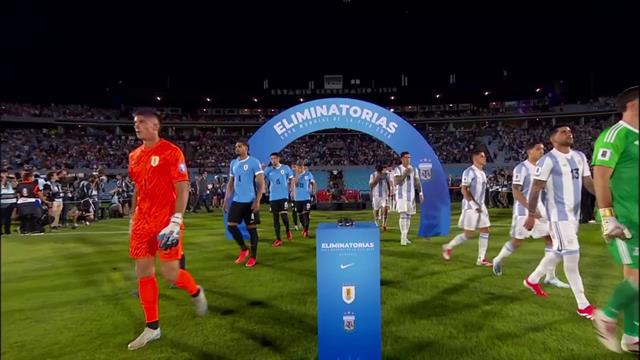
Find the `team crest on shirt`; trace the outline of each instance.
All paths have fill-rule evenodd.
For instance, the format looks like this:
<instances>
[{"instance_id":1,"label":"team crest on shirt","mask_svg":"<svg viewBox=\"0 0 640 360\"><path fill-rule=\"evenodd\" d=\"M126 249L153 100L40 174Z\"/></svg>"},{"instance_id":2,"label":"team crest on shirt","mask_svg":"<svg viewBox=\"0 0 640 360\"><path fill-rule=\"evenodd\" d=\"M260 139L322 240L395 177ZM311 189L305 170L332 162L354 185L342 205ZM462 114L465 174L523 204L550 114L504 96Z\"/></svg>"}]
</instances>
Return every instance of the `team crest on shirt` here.
<instances>
[{"instance_id":1,"label":"team crest on shirt","mask_svg":"<svg viewBox=\"0 0 640 360\"><path fill-rule=\"evenodd\" d=\"M249 167L246 163L243 167L243 168L245 171L248 170Z\"/></svg>"},{"instance_id":2,"label":"team crest on shirt","mask_svg":"<svg viewBox=\"0 0 640 360\"><path fill-rule=\"evenodd\" d=\"M342 297L343 301L347 304L352 304L355 299L355 294L356 296L355 289L355 285L343 285L342 288Z\"/></svg>"},{"instance_id":3,"label":"team crest on shirt","mask_svg":"<svg viewBox=\"0 0 640 360\"><path fill-rule=\"evenodd\" d=\"M160 158L159 156L152 156L151 159L151 166L155 167L156 166L159 164Z\"/></svg>"},{"instance_id":4,"label":"team crest on shirt","mask_svg":"<svg viewBox=\"0 0 640 360\"><path fill-rule=\"evenodd\" d=\"M280 171L283 176L285 174L284 170L282 170Z\"/></svg>"}]
</instances>

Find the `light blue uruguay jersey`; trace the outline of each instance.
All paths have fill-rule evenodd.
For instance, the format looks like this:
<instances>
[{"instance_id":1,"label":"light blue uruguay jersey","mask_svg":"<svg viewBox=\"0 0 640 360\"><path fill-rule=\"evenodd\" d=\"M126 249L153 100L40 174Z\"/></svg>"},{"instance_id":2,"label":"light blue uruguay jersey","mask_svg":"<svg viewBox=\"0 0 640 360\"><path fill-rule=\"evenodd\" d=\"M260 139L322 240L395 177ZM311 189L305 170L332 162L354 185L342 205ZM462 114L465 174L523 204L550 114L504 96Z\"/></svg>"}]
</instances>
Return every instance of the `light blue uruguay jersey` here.
<instances>
[{"instance_id":1,"label":"light blue uruguay jersey","mask_svg":"<svg viewBox=\"0 0 640 360\"><path fill-rule=\"evenodd\" d=\"M265 176L269 183L269 187L270 195L269 200L272 201L284 199L289 199L289 180L293 178L294 176L293 172L289 166L281 164L278 168L270 166L265 169Z\"/></svg>"},{"instance_id":2,"label":"light blue uruguay jersey","mask_svg":"<svg viewBox=\"0 0 640 360\"><path fill-rule=\"evenodd\" d=\"M314 176L308 171L303 172L300 176L297 185L296 183L295 201L306 201L311 199L311 193L310 191L311 183L315 181Z\"/></svg>"},{"instance_id":3,"label":"light blue uruguay jersey","mask_svg":"<svg viewBox=\"0 0 640 360\"><path fill-rule=\"evenodd\" d=\"M539 161L534 174L534 179L538 180L547 181L541 198L546 210L549 220L554 221L580 221L581 196L583 176L591 176L588 162L585 155L579 151L571 150L567 155L555 149L543 156Z\"/></svg>"},{"instance_id":4,"label":"light blue uruguay jersey","mask_svg":"<svg viewBox=\"0 0 640 360\"><path fill-rule=\"evenodd\" d=\"M484 171L472 165L463 171L461 185L468 186L468 189L477 204L481 207L485 207L485 197L487 185L487 178ZM466 210L473 208L470 202L463 198L462 203L462 208Z\"/></svg>"},{"instance_id":5,"label":"light blue uruguay jersey","mask_svg":"<svg viewBox=\"0 0 640 360\"><path fill-rule=\"evenodd\" d=\"M527 160L517 164L513 171L512 182L513 185L522 185L522 193L528 201L531 192L533 181L533 177L536 167L537 166ZM519 216L528 216L528 209L519 202L520 201L515 200L513 210L514 215ZM541 215L546 218L546 212L541 202L539 202L537 208Z\"/></svg>"},{"instance_id":6,"label":"light blue uruguay jersey","mask_svg":"<svg viewBox=\"0 0 640 360\"><path fill-rule=\"evenodd\" d=\"M232 201L243 203L252 203L256 198L255 176L263 172L260 163L256 158L250 156L243 160L237 158L232 161L230 165L230 177L233 177L234 185L234 191Z\"/></svg>"}]
</instances>

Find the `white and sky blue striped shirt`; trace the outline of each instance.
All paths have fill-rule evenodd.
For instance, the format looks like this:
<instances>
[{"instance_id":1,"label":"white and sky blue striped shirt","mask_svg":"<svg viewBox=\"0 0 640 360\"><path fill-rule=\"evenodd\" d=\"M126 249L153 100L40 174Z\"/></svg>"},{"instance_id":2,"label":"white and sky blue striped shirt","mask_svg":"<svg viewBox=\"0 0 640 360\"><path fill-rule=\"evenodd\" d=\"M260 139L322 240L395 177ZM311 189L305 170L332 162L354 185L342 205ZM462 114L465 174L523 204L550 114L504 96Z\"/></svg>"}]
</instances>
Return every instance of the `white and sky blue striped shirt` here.
<instances>
[{"instance_id":1,"label":"white and sky blue striped shirt","mask_svg":"<svg viewBox=\"0 0 640 360\"><path fill-rule=\"evenodd\" d=\"M513 171L512 185L522 185L522 192L528 201L531 192L533 181L533 175L537 166L526 160L516 165ZM528 209L515 199L514 200L513 214L519 216L528 216ZM540 201L537 207L542 216L546 218L546 212L542 203Z\"/></svg>"},{"instance_id":2,"label":"white and sky blue striped shirt","mask_svg":"<svg viewBox=\"0 0 640 360\"><path fill-rule=\"evenodd\" d=\"M383 173L381 178L379 179L377 184L372 188L371 193L373 198L380 199L384 199L388 198L389 194L389 177L387 173ZM377 174L377 171L370 175L369 183L371 183L374 179Z\"/></svg>"},{"instance_id":3,"label":"white and sky blue striped shirt","mask_svg":"<svg viewBox=\"0 0 640 360\"><path fill-rule=\"evenodd\" d=\"M415 199L415 179L419 179L419 175L417 169L413 166L413 172L401 183L395 184L395 194L396 200L406 200L412 203ZM401 164L395 168L394 172L394 176L401 176L404 172L406 168Z\"/></svg>"},{"instance_id":4,"label":"white and sky blue striped shirt","mask_svg":"<svg viewBox=\"0 0 640 360\"><path fill-rule=\"evenodd\" d=\"M475 200L479 207L483 207L485 203L485 198L487 183L487 179L486 175L484 171L473 165L464 170L462 176L462 180L461 185L468 186L469 191ZM469 201L463 198L462 203L462 208L466 210L467 209L473 209Z\"/></svg>"},{"instance_id":5,"label":"white and sky blue striped shirt","mask_svg":"<svg viewBox=\"0 0 640 360\"><path fill-rule=\"evenodd\" d=\"M584 176L591 176L588 162L585 155L581 151L571 150L567 155L555 149L554 149L541 158L535 171L534 179L547 181L543 192L541 198L546 210L549 220L554 221L579 221L580 217L581 198L582 184Z\"/></svg>"}]
</instances>

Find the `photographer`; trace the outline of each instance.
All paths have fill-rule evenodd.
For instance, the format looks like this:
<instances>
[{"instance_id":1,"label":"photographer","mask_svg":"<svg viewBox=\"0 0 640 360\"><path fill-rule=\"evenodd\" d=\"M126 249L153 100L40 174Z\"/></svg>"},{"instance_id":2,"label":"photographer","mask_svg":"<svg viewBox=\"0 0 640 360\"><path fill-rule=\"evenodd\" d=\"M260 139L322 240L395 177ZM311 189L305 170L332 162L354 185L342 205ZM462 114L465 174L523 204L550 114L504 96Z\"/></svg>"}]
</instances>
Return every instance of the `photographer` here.
<instances>
[{"instance_id":1,"label":"photographer","mask_svg":"<svg viewBox=\"0 0 640 360\"><path fill-rule=\"evenodd\" d=\"M112 196L111 199L111 204L109 210L109 214L110 218L122 218L124 215L123 209L122 200L124 196L124 190L118 187L110 192Z\"/></svg>"},{"instance_id":2,"label":"photographer","mask_svg":"<svg viewBox=\"0 0 640 360\"><path fill-rule=\"evenodd\" d=\"M77 211L73 212L74 214L69 213L74 219L74 228L77 227L77 213L82 214L86 225L90 225L88 224L95 219L95 214L96 208L92 200L92 196L94 196L94 185L98 179L96 175L92 175L86 180L82 180L79 185L77 192L77 198L80 202L77 207Z\"/></svg>"},{"instance_id":3,"label":"photographer","mask_svg":"<svg viewBox=\"0 0 640 360\"><path fill-rule=\"evenodd\" d=\"M119 173L116 177L116 187L122 191L121 197L120 198L122 207L122 211L124 215L128 215L131 210L131 201L133 193L133 185L128 178L124 178Z\"/></svg>"},{"instance_id":4,"label":"photographer","mask_svg":"<svg viewBox=\"0 0 640 360\"><path fill-rule=\"evenodd\" d=\"M61 170L56 172L49 172L47 175L47 183L51 189L51 205L49 210L49 214L53 217L53 221L51 224L51 229L56 229L60 228L59 221L63 206L63 197L62 188L60 182L60 175L64 173Z\"/></svg>"},{"instance_id":5,"label":"photographer","mask_svg":"<svg viewBox=\"0 0 640 360\"><path fill-rule=\"evenodd\" d=\"M17 205L21 223L20 229L22 234L26 234L39 235L43 234L43 230L39 220L41 216L41 203L43 200L41 191L33 176L33 173L29 171L25 171L23 175L22 180L16 187L16 192L18 196Z\"/></svg>"},{"instance_id":6,"label":"photographer","mask_svg":"<svg viewBox=\"0 0 640 360\"><path fill-rule=\"evenodd\" d=\"M63 205L62 210L60 216L60 221L62 226L66 226L68 222L68 216L69 211L73 206L75 190L74 185L73 185L76 179L67 175L66 171L62 170L60 176L61 191L63 200Z\"/></svg>"},{"instance_id":7,"label":"photographer","mask_svg":"<svg viewBox=\"0 0 640 360\"><path fill-rule=\"evenodd\" d=\"M14 175L10 175L7 170L2 170L1 177L1 183L2 187L1 194L1 216L2 230L5 235L11 235L11 220L13 212L16 207L17 197L15 189L17 185L16 179Z\"/></svg>"}]
</instances>

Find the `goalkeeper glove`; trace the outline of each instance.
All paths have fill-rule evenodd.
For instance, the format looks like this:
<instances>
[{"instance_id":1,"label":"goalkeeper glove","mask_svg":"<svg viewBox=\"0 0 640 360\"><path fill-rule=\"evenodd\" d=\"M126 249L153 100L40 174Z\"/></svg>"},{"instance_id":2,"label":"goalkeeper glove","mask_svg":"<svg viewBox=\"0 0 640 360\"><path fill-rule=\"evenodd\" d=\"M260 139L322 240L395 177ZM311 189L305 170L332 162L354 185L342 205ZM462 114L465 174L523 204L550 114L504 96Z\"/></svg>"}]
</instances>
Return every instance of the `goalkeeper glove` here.
<instances>
[{"instance_id":1,"label":"goalkeeper glove","mask_svg":"<svg viewBox=\"0 0 640 360\"><path fill-rule=\"evenodd\" d=\"M167 250L174 247L178 245L180 236L180 229L183 219L182 213L175 213L172 217L169 224L162 230L158 236L159 247L163 250Z\"/></svg>"},{"instance_id":2,"label":"goalkeeper glove","mask_svg":"<svg viewBox=\"0 0 640 360\"><path fill-rule=\"evenodd\" d=\"M632 235L626 226L622 224L616 219L614 210L611 208L603 208L598 210L602 220L601 226L603 237L607 243L612 239L616 238L620 238L624 240L629 239L633 236Z\"/></svg>"}]
</instances>

